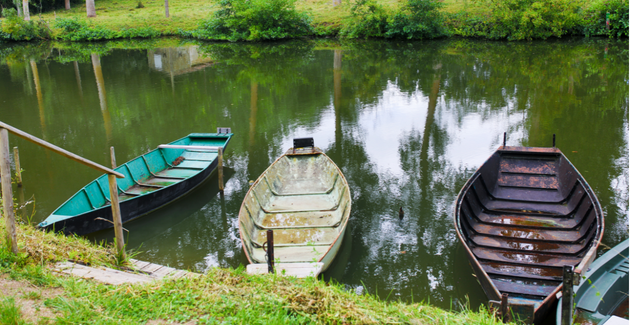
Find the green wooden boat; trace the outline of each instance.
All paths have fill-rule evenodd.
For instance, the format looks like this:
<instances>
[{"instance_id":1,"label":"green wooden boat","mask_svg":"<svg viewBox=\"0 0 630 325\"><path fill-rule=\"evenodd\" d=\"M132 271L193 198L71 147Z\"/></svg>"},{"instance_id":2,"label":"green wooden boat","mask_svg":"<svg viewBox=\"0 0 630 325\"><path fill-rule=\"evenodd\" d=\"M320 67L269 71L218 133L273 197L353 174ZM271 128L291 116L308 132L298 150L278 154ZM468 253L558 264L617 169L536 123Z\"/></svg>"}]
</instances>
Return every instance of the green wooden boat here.
<instances>
[{"instance_id":1,"label":"green wooden boat","mask_svg":"<svg viewBox=\"0 0 630 325\"><path fill-rule=\"evenodd\" d=\"M273 163L256 181L247 192L239 212L239 230L245 253L251 264L246 268L249 273L264 273L268 271L266 255L267 230L274 230L274 235L275 269L276 273L299 277L316 276L326 270L338 252L342 242L351 210L351 199L348 183L340 170L330 158L313 145L312 138L306 138L311 141L307 148L295 144L298 139L294 140L294 149L290 149Z\"/></svg>"},{"instance_id":2,"label":"green wooden boat","mask_svg":"<svg viewBox=\"0 0 630 325\"><path fill-rule=\"evenodd\" d=\"M218 147L225 148L233 135L228 128L220 128L221 133L194 133L151 151L119 166L114 170L126 176L117 180L122 223L133 220L173 201L192 190L209 177L218 164ZM102 175L81 189L52 213L49 217L39 224L40 228L72 234L82 235L113 227L110 199L108 175Z\"/></svg>"},{"instance_id":3,"label":"green wooden boat","mask_svg":"<svg viewBox=\"0 0 630 325\"><path fill-rule=\"evenodd\" d=\"M623 324L628 324L629 295L629 240L627 239L611 249L593 262L578 286L574 286L574 300L575 308L573 324L604 324L608 325ZM558 303L556 318L556 324L561 325L562 305L562 297Z\"/></svg>"}]
</instances>

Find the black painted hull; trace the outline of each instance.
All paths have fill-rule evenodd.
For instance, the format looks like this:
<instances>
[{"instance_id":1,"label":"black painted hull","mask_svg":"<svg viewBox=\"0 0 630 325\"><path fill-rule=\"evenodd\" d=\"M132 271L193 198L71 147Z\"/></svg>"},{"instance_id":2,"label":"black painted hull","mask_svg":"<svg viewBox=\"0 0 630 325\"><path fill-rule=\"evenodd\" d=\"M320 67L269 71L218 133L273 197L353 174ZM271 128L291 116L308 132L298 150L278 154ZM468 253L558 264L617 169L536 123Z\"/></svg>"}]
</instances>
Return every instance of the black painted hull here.
<instances>
[{"instance_id":1,"label":"black painted hull","mask_svg":"<svg viewBox=\"0 0 630 325\"><path fill-rule=\"evenodd\" d=\"M120 202L121 216L123 223L136 219L172 202L191 191L202 183L211 176L212 172L216 169L218 162L216 158L208 167L196 175L169 186L138 197L128 199ZM112 213L111 206L108 205L68 219L59 221L41 228L47 230L52 230L58 232L62 232L67 235L72 234L83 235L102 230L113 228Z\"/></svg>"}]
</instances>

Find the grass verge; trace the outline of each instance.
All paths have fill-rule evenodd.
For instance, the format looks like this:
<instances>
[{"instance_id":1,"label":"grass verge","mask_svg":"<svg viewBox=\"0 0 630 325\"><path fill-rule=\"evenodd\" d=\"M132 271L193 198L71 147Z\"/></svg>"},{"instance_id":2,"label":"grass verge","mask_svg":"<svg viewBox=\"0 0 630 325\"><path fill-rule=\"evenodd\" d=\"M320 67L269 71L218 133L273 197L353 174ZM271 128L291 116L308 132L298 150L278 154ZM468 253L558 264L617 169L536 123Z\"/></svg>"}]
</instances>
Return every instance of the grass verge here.
<instances>
[{"instance_id":1,"label":"grass verge","mask_svg":"<svg viewBox=\"0 0 630 325\"><path fill-rule=\"evenodd\" d=\"M271 275L247 275L242 266L237 269L212 269L205 275L195 278L168 279L146 284L111 286L87 280L56 275L49 267L56 262L71 259L82 263L117 267L112 248L94 244L82 238L41 232L30 225L18 225L18 242L20 254L13 256L5 245L0 245L0 288L6 281L25 281L37 289L23 294L26 299L46 308L49 316L51 309L54 316L40 318L38 323L66 323L131 324L151 322L190 322L200 324L236 323L243 324L275 324L280 323L311 324L372 324L395 323L418 324L499 324L496 318L482 307L478 312L464 307L462 312L447 311L421 303L407 304L397 301L381 301L377 296L368 294L360 296L351 291L345 290L343 285L324 282L315 278L301 279ZM29 324L21 311L22 305L11 298L0 296L0 309L10 324ZM56 294L45 294L46 290L54 290ZM0 233L4 234L4 225L0 225Z\"/></svg>"}]
</instances>

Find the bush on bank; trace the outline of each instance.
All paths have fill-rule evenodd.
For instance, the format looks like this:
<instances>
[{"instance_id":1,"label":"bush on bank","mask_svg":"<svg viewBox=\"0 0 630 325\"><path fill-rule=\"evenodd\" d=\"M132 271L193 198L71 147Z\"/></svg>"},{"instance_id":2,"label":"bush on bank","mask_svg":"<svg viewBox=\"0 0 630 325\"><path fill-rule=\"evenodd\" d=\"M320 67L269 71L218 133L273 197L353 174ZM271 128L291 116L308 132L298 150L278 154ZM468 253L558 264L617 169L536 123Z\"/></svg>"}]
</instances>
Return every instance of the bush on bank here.
<instances>
[{"instance_id":1,"label":"bush on bank","mask_svg":"<svg viewBox=\"0 0 630 325\"><path fill-rule=\"evenodd\" d=\"M123 28L119 30L113 30L98 26L90 26L85 22L78 19L63 18L59 18L54 21L54 26L58 31L56 38L61 40L72 41L93 41L128 38L149 38L162 36L160 32L150 27L132 28Z\"/></svg>"},{"instance_id":2,"label":"bush on bank","mask_svg":"<svg viewBox=\"0 0 630 325\"><path fill-rule=\"evenodd\" d=\"M312 26L312 20L308 14L297 10L295 6L297 0L219 0L220 9L209 18L200 22L196 30L178 30L178 36L209 40L246 41L259 41L296 38L306 36L326 37L428 39L453 35L457 36L489 39L526 40L568 36L590 36L628 37L628 0L472 0L472 11L466 8L454 13L446 13L443 9L443 2L436 0L406 0L397 10L387 9L377 0L353 0L349 16L340 25L321 23L317 26ZM3 10L4 19L0 20L0 40L11 41L24 41L40 39L56 39L72 41L94 41L127 38L148 38L171 35L167 28L162 31L151 27L110 29L78 19L59 18L50 21L52 28L44 21L35 19L27 23L17 16L14 9ZM606 25L607 14L610 22L609 29Z\"/></svg>"},{"instance_id":3,"label":"bush on bank","mask_svg":"<svg viewBox=\"0 0 630 325\"><path fill-rule=\"evenodd\" d=\"M272 40L301 37L314 34L310 18L307 14L298 12L295 7L296 0L220 0L220 8L213 17L200 23L199 28L190 32L180 31L180 35L208 40L249 41Z\"/></svg>"},{"instance_id":4,"label":"bush on bank","mask_svg":"<svg viewBox=\"0 0 630 325\"><path fill-rule=\"evenodd\" d=\"M24 21L22 17L18 17L16 9L11 8L2 10L2 16L6 18L0 21L0 40L11 41L49 39L51 35L51 31L46 23L40 20Z\"/></svg>"},{"instance_id":5,"label":"bush on bank","mask_svg":"<svg viewBox=\"0 0 630 325\"><path fill-rule=\"evenodd\" d=\"M476 5L486 8L483 14L470 14L466 12L460 12L450 15L448 23L455 35L466 37L477 37L491 39L521 40L544 39L551 37L561 37L567 35L583 36L588 37L593 36L628 37L628 0L597 0L591 3L573 0L478 0ZM606 12L610 13L610 31L606 26Z\"/></svg>"}]
</instances>

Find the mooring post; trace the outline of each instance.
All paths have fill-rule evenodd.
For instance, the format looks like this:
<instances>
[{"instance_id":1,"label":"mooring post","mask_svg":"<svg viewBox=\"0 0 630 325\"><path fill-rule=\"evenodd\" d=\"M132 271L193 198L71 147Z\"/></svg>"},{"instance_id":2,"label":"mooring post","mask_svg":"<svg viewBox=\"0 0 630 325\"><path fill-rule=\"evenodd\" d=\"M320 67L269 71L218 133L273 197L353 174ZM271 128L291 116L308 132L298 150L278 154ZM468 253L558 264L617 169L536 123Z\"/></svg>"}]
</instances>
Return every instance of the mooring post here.
<instances>
[{"instance_id":1,"label":"mooring post","mask_svg":"<svg viewBox=\"0 0 630 325\"><path fill-rule=\"evenodd\" d=\"M507 137L506 132L504 132L503 137L503 145L504 149L506 145L506 139Z\"/></svg>"},{"instance_id":2,"label":"mooring post","mask_svg":"<svg viewBox=\"0 0 630 325\"><path fill-rule=\"evenodd\" d=\"M218 151L218 175L219 189L222 194L224 190L223 175L223 148L219 146Z\"/></svg>"},{"instance_id":3,"label":"mooring post","mask_svg":"<svg viewBox=\"0 0 630 325\"><path fill-rule=\"evenodd\" d=\"M9 151L9 147L8 130L4 128L0 128L0 173L2 194L3 210L5 219L6 237L7 244L10 248L13 254L17 255L18 251L17 238L15 222L15 217L13 203L13 196L11 182Z\"/></svg>"},{"instance_id":4,"label":"mooring post","mask_svg":"<svg viewBox=\"0 0 630 325\"><path fill-rule=\"evenodd\" d=\"M114 174L108 174L110 197L113 221L118 252L123 259L125 257L124 244L124 240L122 226L120 207L119 204L118 189L116 177ZM111 161L112 169L116 168L116 163L114 147L110 147Z\"/></svg>"},{"instance_id":5,"label":"mooring post","mask_svg":"<svg viewBox=\"0 0 630 325\"><path fill-rule=\"evenodd\" d=\"M268 266L268 273L274 273L274 247L273 230L267 230L267 250L268 262L267 260Z\"/></svg>"},{"instance_id":6,"label":"mooring post","mask_svg":"<svg viewBox=\"0 0 630 325\"><path fill-rule=\"evenodd\" d=\"M556 134L553 134L553 142L552 140L553 148L557 147L556 146Z\"/></svg>"},{"instance_id":7,"label":"mooring post","mask_svg":"<svg viewBox=\"0 0 630 325\"><path fill-rule=\"evenodd\" d=\"M22 185L21 166L19 156L19 151L17 146L13 148L15 165L16 166L16 170L17 186L19 187L23 186Z\"/></svg>"},{"instance_id":8,"label":"mooring post","mask_svg":"<svg viewBox=\"0 0 630 325\"><path fill-rule=\"evenodd\" d=\"M503 324L508 322L508 295L507 293L503 293L501 297L501 314Z\"/></svg>"},{"instance_id":9,"label":"mooring post","mask_svg":"<svg viewBox=\"0 0 630 325\"><path fill-rule=\"evenodd\" d=\"M573 283L573 279L574 267L571 265L565 265L563 268L562 300L561 313L561 325L571 325L573 320Z\"/></svg>"}]
</instances>

